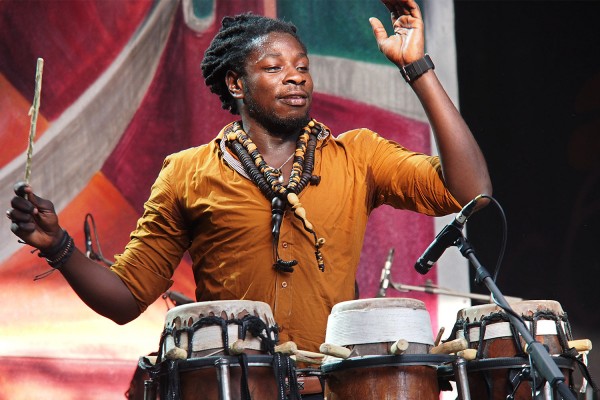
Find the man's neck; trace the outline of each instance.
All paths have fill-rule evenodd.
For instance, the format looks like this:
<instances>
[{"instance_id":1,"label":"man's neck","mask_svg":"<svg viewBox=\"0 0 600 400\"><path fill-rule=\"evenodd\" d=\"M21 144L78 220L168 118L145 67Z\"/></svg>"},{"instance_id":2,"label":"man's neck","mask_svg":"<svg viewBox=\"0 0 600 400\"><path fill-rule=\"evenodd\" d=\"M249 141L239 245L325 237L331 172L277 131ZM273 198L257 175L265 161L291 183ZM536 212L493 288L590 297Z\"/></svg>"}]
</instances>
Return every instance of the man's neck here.
<instances>
[{"instance_id":1,"label":"man's neck","mask_svg":"<svg viewBox=\"0 0 600 400\"><path fill-rule=\"evenodd\" d=\"M285 159L294 152L298 136L300 132L280 132L274 133L269 131L259 124L243 122L243 129L255 144L267 163L270 165L276 164L277 166L280 159Z\"/></svg>"}]
</instances>

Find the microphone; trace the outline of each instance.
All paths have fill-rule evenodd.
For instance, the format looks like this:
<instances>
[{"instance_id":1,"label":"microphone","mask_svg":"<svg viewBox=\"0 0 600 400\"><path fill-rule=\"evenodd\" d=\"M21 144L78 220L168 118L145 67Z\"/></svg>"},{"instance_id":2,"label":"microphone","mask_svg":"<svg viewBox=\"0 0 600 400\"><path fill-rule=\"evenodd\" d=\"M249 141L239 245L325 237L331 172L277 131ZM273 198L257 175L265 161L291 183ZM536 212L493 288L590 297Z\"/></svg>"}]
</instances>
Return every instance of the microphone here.
<instances>
[{"instance_id":1,"label":"microphone","mask_svg":"<svg viewBox=\"0 0 600 400\"><path fill-rule=\"evenodd\" d=\"M95 261L96 257L96 256L94 252L93 252L91 235L90 228L88 221L88 216L87 214L85 218L84 221L84 234L85 238L86 256L87 257Z\"/></svg>"},{"instance_id":2,"label":"microphone","mask_svg":"<svg viewBox=\"0 0 600 400\"><path fill-rule=\"evenodd\" d=\"M385 297L387 288L389 287L390 279L389 279L392 262L394 254L394 248L391 248L389 252L385 263L381 273L380 283L380 287L378 293L375 297Z\"/></svg>"},{"instance_id":3,"label":"microphone","mask_svg":"<svg viewBox=\"0 0 600 400\"><path fill-rule=\"evenodd\" d=\"M169 290L165 292L165 294L176 306L186 304L192 303L195 301L190 298L179 292Z\"/></svg>"},{"instance_id":4,"label":"microphone","mask_svg":"<svg viewBox=\"0 0 600 400\"><path fill-rule=\"evenodd\" d=\"M472 200L458 213L453 221L442 229L434 239L433 241L418 260L415 265L415 270L419 273L423 275L427 274L434 264L448 247L454 244L462 234L462 230L467 220L473 212L476 205L479 200L484 195L479 195Z\"/></svg>"}]
</instances>

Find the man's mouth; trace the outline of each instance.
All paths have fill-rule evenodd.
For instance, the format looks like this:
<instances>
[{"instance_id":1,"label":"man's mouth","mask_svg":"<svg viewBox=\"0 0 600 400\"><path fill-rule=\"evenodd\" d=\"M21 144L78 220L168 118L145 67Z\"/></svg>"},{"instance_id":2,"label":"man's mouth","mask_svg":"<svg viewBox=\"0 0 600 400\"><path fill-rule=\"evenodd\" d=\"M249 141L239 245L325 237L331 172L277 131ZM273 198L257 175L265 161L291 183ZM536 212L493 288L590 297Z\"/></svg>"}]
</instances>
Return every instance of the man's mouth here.
<instances>
[{"instance_id":1,"label":"man's mouth","mask_svg":"<svg viewBox=\"0 0 600 400\"><path fill-rule=\"evenodd\" d=\"M302 92L292 92L294 93L289 93L283 96L279 97L279 100L286 104L293 106L302 106L306 105L308 101L308 97L306 93Z\"/></svg>"}]
</instances>

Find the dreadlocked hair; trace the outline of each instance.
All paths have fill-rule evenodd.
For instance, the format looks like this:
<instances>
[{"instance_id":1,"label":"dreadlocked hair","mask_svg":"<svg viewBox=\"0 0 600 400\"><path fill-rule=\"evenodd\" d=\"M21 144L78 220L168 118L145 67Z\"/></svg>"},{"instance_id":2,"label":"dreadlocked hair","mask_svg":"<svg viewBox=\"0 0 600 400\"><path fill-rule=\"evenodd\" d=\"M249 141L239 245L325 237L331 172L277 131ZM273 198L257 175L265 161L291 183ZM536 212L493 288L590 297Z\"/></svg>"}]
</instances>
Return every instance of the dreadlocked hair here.
<instances>
[{"instance_id":1,"label":"dreadlocked hair","mask_svg":"<svg viewBox=\"0 0 600 400\"><path fill-rule=\"evenodd\" d=\"M233 114L239 114L236 103L230 94L225 81L226 74L230 70L241 76L245 75L245 63L248 56L257 44L257 39L273 32L280 32L292 35L306 51L305 46L297 35L297 28L291 23L281 20L268 18L263 16L247 13L223 18L221 28L205 52L201 67L205 82L212 92L218 95L222 103L222 108L229 111Z\"/></svg>"}]
</instances>

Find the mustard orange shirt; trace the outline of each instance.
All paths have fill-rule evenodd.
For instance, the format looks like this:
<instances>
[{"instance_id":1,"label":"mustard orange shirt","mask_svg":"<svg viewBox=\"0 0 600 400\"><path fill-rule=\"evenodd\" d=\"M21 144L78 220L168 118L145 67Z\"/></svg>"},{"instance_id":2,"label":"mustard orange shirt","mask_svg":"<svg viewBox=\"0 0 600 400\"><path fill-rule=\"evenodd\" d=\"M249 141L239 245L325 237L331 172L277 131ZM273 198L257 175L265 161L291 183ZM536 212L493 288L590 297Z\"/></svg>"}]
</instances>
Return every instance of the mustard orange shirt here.
<instances>
[{"instance_id":1,"label":"mustard orange shirt","mask_svg":"<svg viewBox=\"0 0 600 400\"><path fill-rule=\"evenodd\" d=\"M274 267L271 227L271 205L255 184L230 167L224 160L219 144L225 129L209 144L185 150L167 157L145 205L145 210L123 254L118 255L112 268L127 285L143 310L172 285L171 277L186 250L190 253L196 285L197 301L242 299L266 302L271 306L276 323L281 327L280 342L294 340L301 349L316 351L324 340L327 320L332 306L339 302L354 299L355 277L369 214L377 206L385 204L434 216L459 211L460 206L445 187L438 158L413 152L366 129L351 130L335 138L331 136L319 140L315 153L315 164L313 174L321 177L319 185L308 185L298 196L318 237L327 240L322 249L325 266L324 273L318 269L314 252L314 237L305 231L301 221L286 211L282 222L278 252L282 260L298 260L293 273L277 272Z\"/></svg>"}]
</instances>

